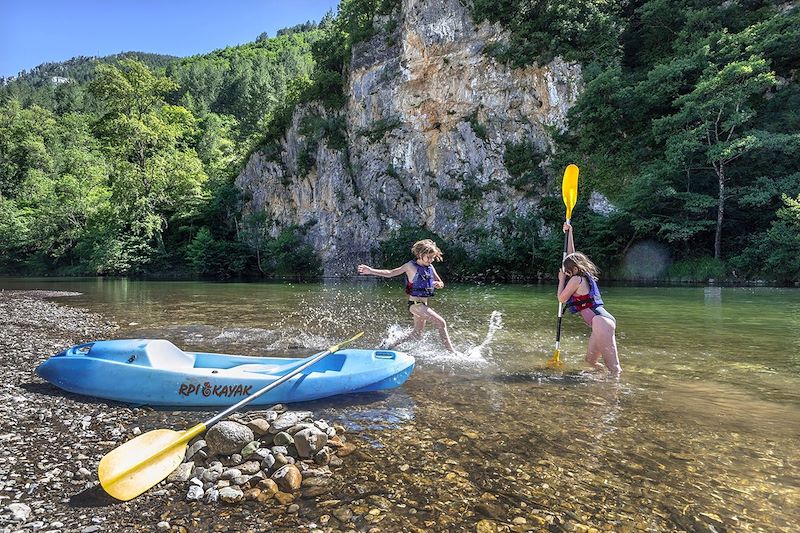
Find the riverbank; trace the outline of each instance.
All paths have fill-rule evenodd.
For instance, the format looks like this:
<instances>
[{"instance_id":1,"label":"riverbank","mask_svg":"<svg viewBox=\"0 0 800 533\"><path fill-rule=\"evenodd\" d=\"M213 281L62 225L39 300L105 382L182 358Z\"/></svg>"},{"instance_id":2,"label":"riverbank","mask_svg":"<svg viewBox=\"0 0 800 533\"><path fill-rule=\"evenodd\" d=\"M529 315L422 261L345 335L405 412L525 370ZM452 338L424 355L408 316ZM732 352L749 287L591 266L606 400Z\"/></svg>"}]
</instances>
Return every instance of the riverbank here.
<instances>
[{"instance_id":1,"label":"riverbank","mask_svg":"<svg viewBox=\"0 0 800 533\"><path fill-rule=\"evenodd\" d=\"M199 412L167 412L96 400L68 393L40 380L33 371L44 359L71 345L96 339L114 337L118 325L102 316L50 301L65 302L80 293L32 290L0 292L0 349L4 355L0 378L5 385L0 391L1 438L3 453L0 459L0 531L91 532L125 530L219 531L232 529L243 531L316 529L314 521L328 523L332 515L349 520L354 515L340 500L326 505L328 513L306 518L290 489L297 489L297 498L323 495L342 480L329 469L330 457L321 468L302 470L324 479L325 483L302 483L298 472L295 487L280 485L287 476L278 476L278 485L267 478L263 491L254 484L248 494L250 501L234 497L235 504L198 502L189 476L176 476L130 502L120 502L108 496L98 485L96 470L101 456L139 433L160 427L181 429L207 417ZM359 457L356 448L337 434L337 455ZM263 421L260 411L249 411L245 416L233 415L239 420ZM194 464L205 446L194 446ZM227 480L217 483L231 486L231 493L240 489ZM262 413L275 421L274 410ZM268 472L277 471L274 458ZM209 475L200 474L208 485ZM334 428L327 428L330 434L336 435ZM345 460L335 458L339 467ZM230 457L222 457L232 467ZM287 454L290 464L296 460Z\"/></svg>"}]
</instances>

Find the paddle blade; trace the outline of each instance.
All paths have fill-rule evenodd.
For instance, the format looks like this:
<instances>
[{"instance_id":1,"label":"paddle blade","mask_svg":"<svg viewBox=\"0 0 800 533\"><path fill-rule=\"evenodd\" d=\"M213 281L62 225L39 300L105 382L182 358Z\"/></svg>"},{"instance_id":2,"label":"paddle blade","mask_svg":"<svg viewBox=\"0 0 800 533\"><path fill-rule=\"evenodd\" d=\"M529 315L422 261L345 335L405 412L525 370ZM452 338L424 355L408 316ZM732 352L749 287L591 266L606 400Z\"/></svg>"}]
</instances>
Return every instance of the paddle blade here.
<instances>
[{"instance_id":1,"label":"paddle blade","mask_svg":"<svg viewBox=\"0 0 800 533\"><path fill-rule=\"evenodd\" d=\"M575 164L571 164L566 167L563 177L562 184L562 195L564 203L566 207L566 218L567 220L571 219L572 210L576 204L578 192L578 181L579 169Z\"/></svg>"},{"instance_id":2,"label":"paddle blade","mask_svg":"<svg viewBox=\"0 0 800 533\"><path fill-rule=\"evenodd\" d=\"M546 367L549 368L563 369L564 366L562 361L560 359L560 350L556 349L553 355L546 363Z\"/></svg>"},{"instance_id":3,"label":"paddle blade","mask_svg":"<svg viewBox=\"0 0 800 533\"><path fill-rule=\"evenodd\" d=\"M351 338L340 343L336 345L329 347L328 352L333 353L339 350L343 347L353 342L362 336L363 336L364 332L363 331L358 333Z\"/></svg>"},{"instance_id":4,"label":"paddle blade","mask_svg":"<svg viewBox=\"0 0 800 533\"><path fill-rule=\"evenodd\" d=\"M184 458L186 450L186 443L194 436L200 433L196 427L180 432L167 429L154 430L138 436L114 449L101 459L98 469L98 477L103 488L110 496L123 501L127 501L141 494L164 479L180 465Z\"/></svg>"}]
</instances>

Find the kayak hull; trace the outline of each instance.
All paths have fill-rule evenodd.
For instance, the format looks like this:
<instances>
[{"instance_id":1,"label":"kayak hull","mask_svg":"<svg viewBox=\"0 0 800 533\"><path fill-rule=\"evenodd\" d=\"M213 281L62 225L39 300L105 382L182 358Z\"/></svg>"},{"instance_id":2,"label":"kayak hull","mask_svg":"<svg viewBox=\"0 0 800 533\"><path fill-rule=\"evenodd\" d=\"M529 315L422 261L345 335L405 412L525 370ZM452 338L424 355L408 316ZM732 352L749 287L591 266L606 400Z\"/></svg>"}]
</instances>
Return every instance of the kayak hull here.
<instances>
[{"instance_id":1,"label":"kayak hull","mask_svg":"<svg viewBox=\"0 0 800 533\"><path fill-rule=\"evenodd\" d=\"M196 352L184 352L168 341L159 339L131 339L127 340L99 341L75 346L51 357L36 368L36 373L45 380L69 392L139 405L199 407L214 407L231 405L254 393L295 369L309 359L254 357ZM253 401L252 405L266 405L314 400L340 394L391 389L401 385L409 378L414 366L414 358L404 353L387 350L342 349L330 355Z\"/></svg>"}]
</instances>

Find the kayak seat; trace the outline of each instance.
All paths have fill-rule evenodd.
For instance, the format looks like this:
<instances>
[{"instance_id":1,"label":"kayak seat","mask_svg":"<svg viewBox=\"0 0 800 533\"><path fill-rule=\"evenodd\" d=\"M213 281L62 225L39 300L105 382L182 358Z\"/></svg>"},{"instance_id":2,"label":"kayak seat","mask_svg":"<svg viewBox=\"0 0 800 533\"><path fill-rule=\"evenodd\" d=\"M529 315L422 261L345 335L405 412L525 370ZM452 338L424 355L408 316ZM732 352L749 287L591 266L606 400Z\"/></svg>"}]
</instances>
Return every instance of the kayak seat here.
<instances>
[{"instance_id":1,"label":"kayak seat","mask_svg":"<svg viewBox=\"0 0 800 533\"><path fill-rule=\"evenodd\" d=\"M162 339L148 340L144 347L144 350L151 367L156 368L166 368L170 369L183 368L190 368L194 367L195 361L195 356L180 349L169 341Z\"/></svg>"},{"instance_id":2,"label":"kayak seat","mask_svg":"<svg viewBox=\"0 0 800 533\"><path fill-rule=\"evenodd\" d=\"M229 370L245 372L268 374L272 374L275 370L280 369L284 366L281 365L267 364L243 364L230 368Z\"/></svg>"}]
</instances>

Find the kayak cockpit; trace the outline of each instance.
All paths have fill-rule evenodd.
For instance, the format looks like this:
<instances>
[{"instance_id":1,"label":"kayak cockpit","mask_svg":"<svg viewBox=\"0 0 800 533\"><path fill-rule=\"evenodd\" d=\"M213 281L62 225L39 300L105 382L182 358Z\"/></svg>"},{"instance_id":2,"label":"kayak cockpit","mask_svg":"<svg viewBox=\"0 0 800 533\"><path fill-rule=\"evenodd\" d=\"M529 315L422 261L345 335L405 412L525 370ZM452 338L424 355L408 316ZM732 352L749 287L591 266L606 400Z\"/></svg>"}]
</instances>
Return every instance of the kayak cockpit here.
<instances>
[{"instance_id":1,"label":"kayak cockpit","mask_svg":"<svg viewBox=\"0 0 800 533\"><path fill-rule=\"evenodd\" d=\"M195 367L195 354L185 352L167 340L161 339L129 339L127 340L99 341L75 346L65 351L64 355L71 356L83 356L133 365L164 369L183 369Z\"/></svg>"},{"instance_id":2,"label":"kayak cockpit","mask_svg":"<svg viewBox=\"0 0 800 533\"><path fill-rule=\"evenodd\" d=\"M216 373L256 374L278 376L286 374L306 360L295 358L256 357L183 351L168 340L160 339L125 339L127 340L99 341L75 346L57 355L62 356L84 357L135 366L148 367L159 370L183 372L193 369L198 371L207 370ZM397 356L396 352L389 350L349 350L351 357L350 367L357 370L361 363L370 360L394 360ZM335 353L320 361L314 368L314 372L340 372L347 363L347 355L343 353Z\"/></svg>"}]
</instances>

